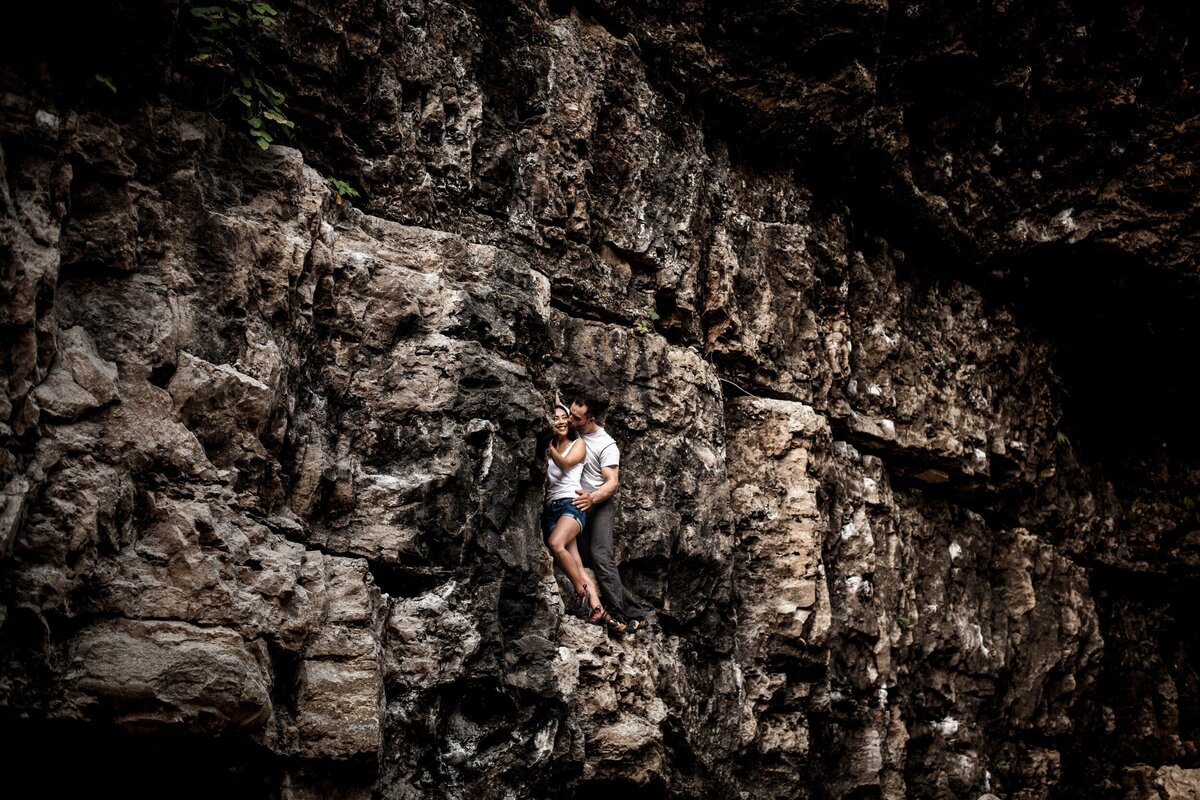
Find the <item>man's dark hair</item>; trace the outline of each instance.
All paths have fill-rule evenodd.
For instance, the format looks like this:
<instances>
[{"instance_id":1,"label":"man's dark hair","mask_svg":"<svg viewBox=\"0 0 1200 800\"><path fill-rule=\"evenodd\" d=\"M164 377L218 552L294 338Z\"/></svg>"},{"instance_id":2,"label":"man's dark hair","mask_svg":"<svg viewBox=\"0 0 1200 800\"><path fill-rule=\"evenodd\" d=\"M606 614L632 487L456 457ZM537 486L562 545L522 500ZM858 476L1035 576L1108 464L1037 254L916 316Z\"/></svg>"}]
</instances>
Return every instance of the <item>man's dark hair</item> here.
<instances>
[{"instance_id":1,"label":"man's dark hair","mask_svg":"<svg viewBox=\"0 0 1200 800\"><path fill-rule=\"evenodd\" d=\"M588 415L598 419L602 417L607 408L607 402L592 394L588 393L578 393L573 396L572 404L586 407Z\"/></svg>"}]
</instances>

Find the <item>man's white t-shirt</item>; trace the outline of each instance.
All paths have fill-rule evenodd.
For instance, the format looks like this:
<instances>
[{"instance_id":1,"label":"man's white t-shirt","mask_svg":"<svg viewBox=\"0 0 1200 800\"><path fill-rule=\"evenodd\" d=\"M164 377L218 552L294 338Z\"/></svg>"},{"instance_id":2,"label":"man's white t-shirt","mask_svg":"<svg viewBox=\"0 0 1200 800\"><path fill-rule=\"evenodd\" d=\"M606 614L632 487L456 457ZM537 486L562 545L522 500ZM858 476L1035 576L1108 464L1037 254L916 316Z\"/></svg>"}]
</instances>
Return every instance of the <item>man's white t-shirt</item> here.
<instances>
[{"instance_id":1,"label":"man's white t-shirt","mask_svg":"<svg viewBox=\"0 0 1200 800\"><path fill-rule=\"evenodd\" d=\"M587 453L583 463L583 472L581 478L582 489L588 492L593 491L603 484L602 467L618 466L620 457L618 445L606 432L603 428L599 428L592 434L580 434L587 447Z\"/></svg>"}]
</instances>

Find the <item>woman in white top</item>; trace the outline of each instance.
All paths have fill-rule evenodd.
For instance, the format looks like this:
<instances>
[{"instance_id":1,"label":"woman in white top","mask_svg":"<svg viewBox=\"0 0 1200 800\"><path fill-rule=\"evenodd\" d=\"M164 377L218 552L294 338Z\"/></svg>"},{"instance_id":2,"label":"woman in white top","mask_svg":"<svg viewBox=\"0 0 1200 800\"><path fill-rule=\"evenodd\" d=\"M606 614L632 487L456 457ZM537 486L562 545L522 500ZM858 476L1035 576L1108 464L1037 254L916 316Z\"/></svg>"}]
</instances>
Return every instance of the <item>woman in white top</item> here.
<instances>
[{"instance_id":1,"label":"woman in white top","mask_svg":"<svg viewBox=\"0 0 1200 800\"><path fill-rule=\"evenodd\" d=\"M602 625L605 615L596 589L587 583L576 541L586 522L586 513L572 504L580 490L586 447L584 440L569 438L568 409L560 404L554 408L552 422L553 438L546 450L548 479L542 518L543 537L555 561L572 583L578 599L572 612Z\"/></svg>"}]
</instances>

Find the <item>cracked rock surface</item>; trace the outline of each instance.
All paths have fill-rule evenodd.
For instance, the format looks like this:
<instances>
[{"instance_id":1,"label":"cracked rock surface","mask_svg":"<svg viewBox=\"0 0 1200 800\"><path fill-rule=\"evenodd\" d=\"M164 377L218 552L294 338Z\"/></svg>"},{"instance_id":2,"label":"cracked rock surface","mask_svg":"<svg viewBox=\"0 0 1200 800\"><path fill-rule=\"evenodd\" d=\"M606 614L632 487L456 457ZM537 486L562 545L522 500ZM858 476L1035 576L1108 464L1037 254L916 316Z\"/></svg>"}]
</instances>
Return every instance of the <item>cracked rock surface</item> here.
<instances>
[{"instance_id":1,"label":"cracked rock surface","mask_svg":"<svg viewBox=\"0 0 1200 800\"><path fill-rule=\"evenodd\" d=\"M401 2L279 3L279 23L266 33L264 74L286 95L295 136L261 152L221 110L207 114L202 84L171 43L178 9L104 2L64 22L31 8L15 20L0 90L0 729L11 744L11 785L59 797L97 790L263 798L576 797L1179 799L1200 794L1200 642L1186 613L1200 580L1200 437L1186 416L1200 398L1186 376L1197 338L1194 204L1197 124L1196 12L1132 4L783 2L750 9L711 3ZM626 585L653 613L650 628L621 639L571 616L538 532L547 412L556 389L594 388L613 404L605 424L622 448L616 543ZM46 749L69 752L70 769L42 772ZM117 95L84 77L110 69ZM327 177L362 190L347 203Z\"/></svg>"}]
</instances>

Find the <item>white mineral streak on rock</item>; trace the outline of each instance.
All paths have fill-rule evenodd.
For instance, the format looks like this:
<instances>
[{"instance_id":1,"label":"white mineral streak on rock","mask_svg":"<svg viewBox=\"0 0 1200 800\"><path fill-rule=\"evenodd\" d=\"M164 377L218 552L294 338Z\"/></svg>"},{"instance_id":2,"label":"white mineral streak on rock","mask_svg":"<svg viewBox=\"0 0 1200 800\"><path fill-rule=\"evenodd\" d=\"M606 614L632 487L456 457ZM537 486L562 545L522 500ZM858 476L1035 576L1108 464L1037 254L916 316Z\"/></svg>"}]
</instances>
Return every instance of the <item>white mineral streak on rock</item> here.
<instances>
[{"instance_id":1,"label":"white mineral streak on rock","mask_svg":"<svg viewBox=\"0 0 1200 800\"><path fill-rule=\"evenodd\" d=\"M957 733L960 727L959 721L951 717L947 716L941 720L931 723L931 727L939 734L946 737L952 736Z\"/></svg>"},{"instance_id":2,"label":"white mineral streak on rock","mask_svg":"<svg viewBox=\"0 0 1200 800\"><path fill-rule=\"evenodd\" d=\"M972 628L978 644L978 647L984 658L988 658L990 656L990 652L985 643L984 636L981 626L977 623L973 623Z\"/></svg>"}]
</instances>

